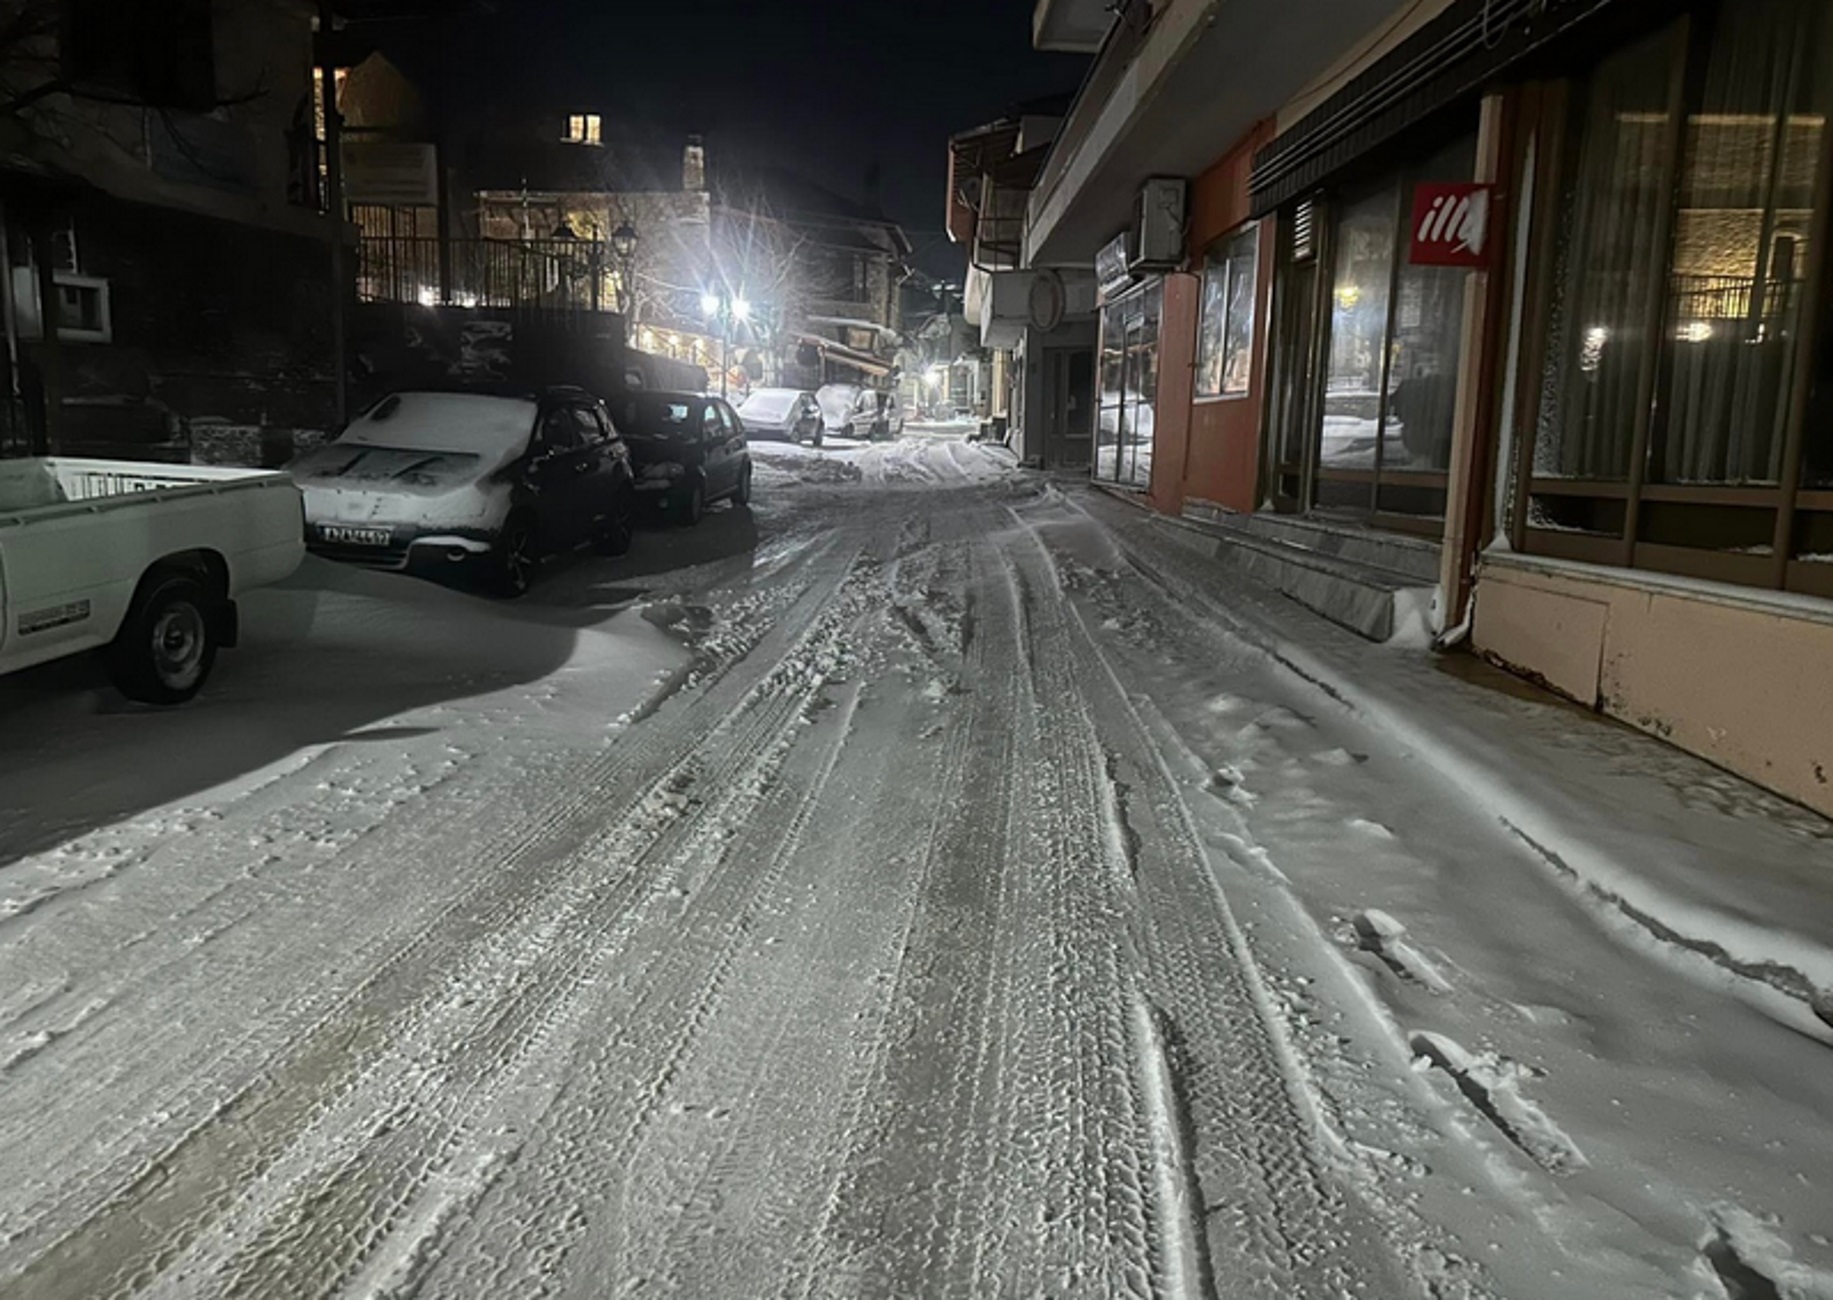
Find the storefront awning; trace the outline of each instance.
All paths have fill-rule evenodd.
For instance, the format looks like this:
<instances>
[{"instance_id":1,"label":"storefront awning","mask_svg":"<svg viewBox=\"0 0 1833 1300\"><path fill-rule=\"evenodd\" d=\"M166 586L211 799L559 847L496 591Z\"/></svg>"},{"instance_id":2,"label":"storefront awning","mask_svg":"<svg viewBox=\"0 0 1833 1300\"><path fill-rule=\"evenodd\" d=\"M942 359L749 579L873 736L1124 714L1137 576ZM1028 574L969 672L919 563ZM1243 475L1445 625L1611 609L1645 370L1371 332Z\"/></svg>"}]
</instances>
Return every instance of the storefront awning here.
<instances>
[{"instance_id":1,"label":"storefront awning","mask_svg":"<svg viewBox=\"0 0 1833 1300\"><path fill-rule=\"evenodd\" d=\"M1263 149L1256 158L1251 183L1253 215L1262 216L1321 184L1336 172L1432 114L1481 90L1491 79L1607 7L1622 11L1635 7L1632 0L1459 0Z\"/></svg>"},{"instance_id":2,"label":"storefront awning","mask_svg":"<svg viewBox=\"0 0 1833 1300\"><path fill-rule=\"evenodd\" d=\"M798 343L814 347L819 350L824 360L847 366L864 374L876 377L888 377L896 370L893 364L819 336L808 334L796 334Z\"/></svg>"}]
</instances>

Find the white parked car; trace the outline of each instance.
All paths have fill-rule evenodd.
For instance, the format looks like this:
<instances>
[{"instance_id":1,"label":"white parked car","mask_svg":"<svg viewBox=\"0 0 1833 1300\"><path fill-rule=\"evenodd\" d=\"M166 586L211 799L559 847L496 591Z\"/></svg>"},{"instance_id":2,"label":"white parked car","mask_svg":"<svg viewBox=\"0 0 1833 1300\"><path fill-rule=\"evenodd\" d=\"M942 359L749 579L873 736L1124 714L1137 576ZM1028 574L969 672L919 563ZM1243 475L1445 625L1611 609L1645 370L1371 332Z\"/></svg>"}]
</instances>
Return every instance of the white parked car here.
<instances>
[{"instance_id":1,"label":"white parked car","mask_svg":"<svg viewBox=\"0 0 1833 1300\"><path fill-rule=\"evenodd\" d=\"M904 431L905 419L902 398L893 390L863 390L857 402L852 422L855 437L878 441L901 437Z\"/></svg>"},{"instance_id":2,"label":"white parked car","mask_svg":"<svg viewBox=\"0 0 1833 1300\"><path fill-rule=\"evenodd\" d=\"M778 388L761 388L753 391L734 407L747 432L755 436L779 438L786 441L821 446L824 438L825 420L814 395L802 390Z\"/></svg>"},{"instance_id":3,"label":"white parked car","mask_svg":"<svg viewBox=\"0 0 1833 1300\"><path fill-rule=\"evenodd\" d=\"M835 383L822 386L815 395L822 415L826 434L832 436L851 437L853 422L863 389L859 385L844 383Z\"/></svg>"},{"instance_id":4,"label":"white parked car","mask_svg":"<svg viewBox=\"0 0 1833 1300\"><path fill-rule=\"evenodd\" d=\"M540 398L495 396L477 392L406 392L388 396L357 418L337 440L295 461L289 469L304 493L308 545L322 555L371 567L479 575L500 595L515 597L527 591L540 558L590 542L607 554L621 554L630 544L637 500L629 451L599 399L579 388L553 389Z\"/></svg>"},{"instance_id":5,"label":"white parked car","mask_svg":"<svg viewBox=\"0 0 1833 1300\"><path fill-rule=\"evenodd\" d=\"M126 696L150 704L179 704L195 695L210 674L220 648L235 646L238 633L237 596L251 588L279 581L294 572L304 555L299 491L285 474L247 470L63 458L0 461L0 674L94 649L105 649L111 676Z\"/></svg>"}]
</instances>

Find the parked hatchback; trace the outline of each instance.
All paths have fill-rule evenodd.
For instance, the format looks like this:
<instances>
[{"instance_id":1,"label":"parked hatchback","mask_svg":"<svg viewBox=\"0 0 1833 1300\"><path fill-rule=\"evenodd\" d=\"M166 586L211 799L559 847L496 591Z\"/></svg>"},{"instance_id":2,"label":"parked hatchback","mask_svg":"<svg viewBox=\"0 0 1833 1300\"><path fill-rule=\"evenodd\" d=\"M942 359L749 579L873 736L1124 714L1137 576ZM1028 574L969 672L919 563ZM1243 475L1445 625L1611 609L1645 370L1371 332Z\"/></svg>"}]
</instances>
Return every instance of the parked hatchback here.
<instances>
[{"instance_id":1,"label":"parked hatchback","mask_svg":"<svg viewBox=\"0 0 1833 1300\"><path fill-rule=\"evenodd\" d=\"M786 441L821 446L824 439L825 423L814 395L805 391L781 388L754 389L735 409L748 435L779 438Z\"/></svg>"},{"instance_id":2,"label":"parked hatchback","mask_svg":"<svg viewBox=\"0 0 1833 1300\"><path fill-rule=\"evenodd\" d=\"M478 574L499 594L516 597L527 590L541 558L591 542L607 554L619 554L630 545L637 493L629 454L600 400L581 389L555 389L539 397L460 392L401 392L385 398L353 421L337 440L295 461L289 470L304 495L307 545L318 554L375 567Z\"/></svg>"},{"instance_id":3,"label":"parked hatchback","mask_svg":"<svg viewBox=\"0 0 1833 1300\"><path fill-rule=\"evenodd\" d=\"M905 421L901 399L896 392L866 389L859 392L850 422L853 437L877 441L901 437Z\"/></svg>"},{"instance_id":4,"label":"parked hatchback","mask_svg":"<svg viewBox=\"0 0 1833 1300\"><path fill-rule=\"evenodd\" d=\"M700 394L642 391L621 398L612 406L615 422L631 449L638 493L661 504L687 524L698 523L707 505L726 498L743 507L751 500L753 471L743 423L723 399Z\"/></svg>"}]
</instances>

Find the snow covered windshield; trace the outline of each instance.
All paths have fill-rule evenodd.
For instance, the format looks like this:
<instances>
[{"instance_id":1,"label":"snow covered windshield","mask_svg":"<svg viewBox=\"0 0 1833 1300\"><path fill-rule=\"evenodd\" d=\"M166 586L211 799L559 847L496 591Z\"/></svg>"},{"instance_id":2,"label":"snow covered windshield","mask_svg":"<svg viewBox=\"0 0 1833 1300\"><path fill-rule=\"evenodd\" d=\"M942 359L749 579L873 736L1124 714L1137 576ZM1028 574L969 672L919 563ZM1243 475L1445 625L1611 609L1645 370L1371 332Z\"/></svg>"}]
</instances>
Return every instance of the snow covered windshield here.
<instances>
[{"instance_id":1,"label":"snow covered windshield","mask_svg":"<svg viewBox=\"0 0 1833 1300\"><path fill-rule=\"evenodd\" d=\"M788 415L799 399L800 393L794 390L760 390L753 393L736 408L742 417L763 422L780 422Z\"/></svg>"},{"instance_id":2,"label":"snow covered windshield","mask_svg":"<svg viewBox=\"0 0 1833 1300\"><path fill-rule=\"evenodd\" d=\"M337 441L358 446L472 455L492 459L521 453L526 447L536 420L537 406L533 400L460 393L399 393L386 398L354 421Z\"/></svg>"}]
</instances>

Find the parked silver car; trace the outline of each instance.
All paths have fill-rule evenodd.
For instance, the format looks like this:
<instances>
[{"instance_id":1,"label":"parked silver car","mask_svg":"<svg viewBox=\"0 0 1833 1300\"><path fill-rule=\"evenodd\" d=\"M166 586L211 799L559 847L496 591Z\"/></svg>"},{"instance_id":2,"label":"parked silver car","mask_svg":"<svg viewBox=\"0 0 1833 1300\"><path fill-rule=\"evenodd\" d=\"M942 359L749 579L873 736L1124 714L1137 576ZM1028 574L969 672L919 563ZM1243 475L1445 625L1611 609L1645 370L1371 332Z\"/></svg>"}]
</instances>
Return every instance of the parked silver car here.
<instances>
[{"instance_id":1,"label":"parked silver car","mask_svg":"<svg viewBox=\"0 0 1833 1300\"><path fill-rule=\"evenodd\" d=\"M819 446L824 442L825 422L814 394L806 391L786 388L760 388L752 391L735 408L747 432L751 435Z\"/></svg>"}]
</instances>

